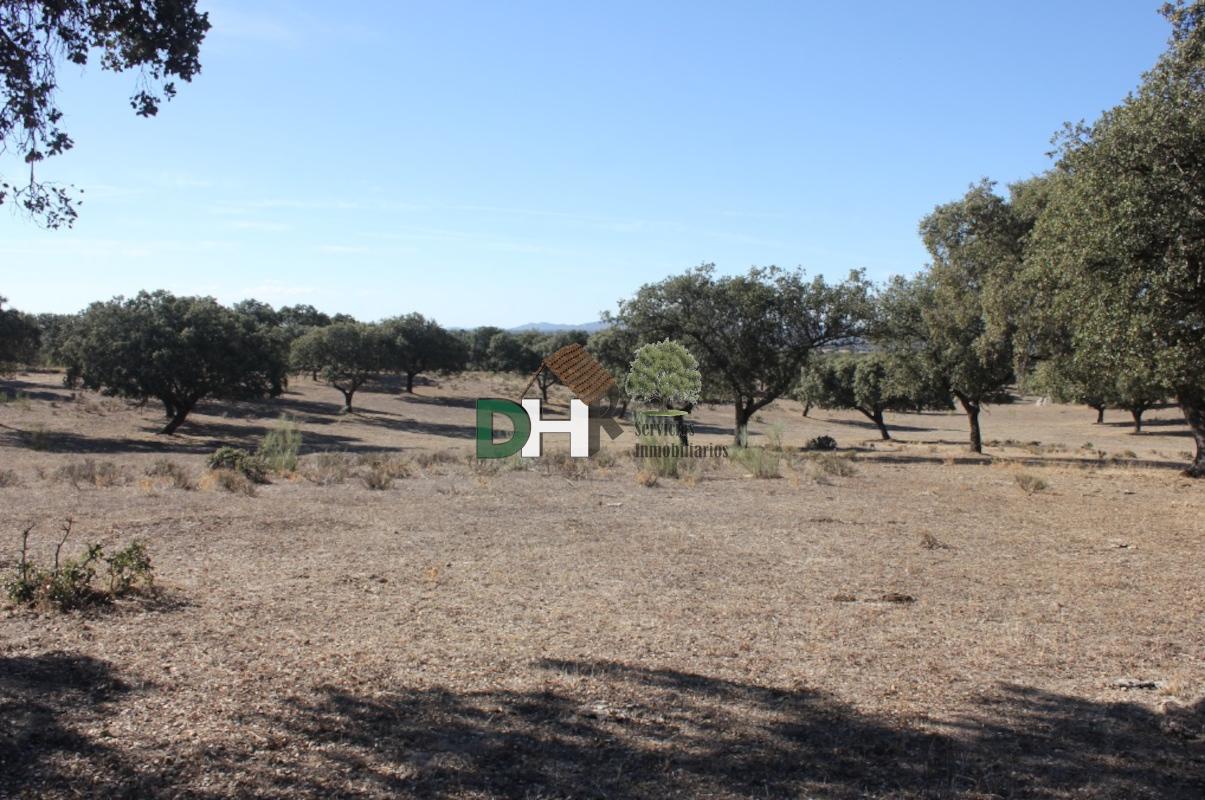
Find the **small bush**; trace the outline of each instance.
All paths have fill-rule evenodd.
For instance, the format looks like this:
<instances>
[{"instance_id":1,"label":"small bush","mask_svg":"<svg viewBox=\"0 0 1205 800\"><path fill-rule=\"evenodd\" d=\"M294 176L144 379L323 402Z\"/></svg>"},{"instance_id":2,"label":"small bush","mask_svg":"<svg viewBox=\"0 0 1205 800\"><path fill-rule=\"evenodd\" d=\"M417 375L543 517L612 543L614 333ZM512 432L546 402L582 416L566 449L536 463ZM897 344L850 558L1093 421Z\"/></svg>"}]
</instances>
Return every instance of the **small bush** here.
<instances>
[{"instance_id":1,"label":"small bush","mask_svg":"<svg viewBox=\"0 0 1205 800\"><path fill-rule=\"evenodd\" d=\"M829 454L814 458L812 464L817 474L841 477L851 477L858 473L857 469L849 458Z\"/></svg>"},{"instance_id":2,"label":"small bush","mask_svg":"<svg viewBox=\"0 0 1205 800\"><path fill-rule=\"evenodd\" d=\"M81 485L91 485L101 489L120 485L125 482L126 476L118 466L112 462L107 461L97 462L91 459L84 460L61 466L53 474L55 480L70 482L76 489Z\"/></svg>"},{"instance_id":3,"label":"small bush","mask_svg":"<svg viewBox=\"0 0 1205 800\"><path fill-rule=\"evenodd\" d=\"M244 473L229 469L215 469L210 472L211 478L216 486L230 493L252 497L256 495L255 482L248 478Z\"/></svg>"},{"instance_id":4,"label":"small bush","mask_svg":"<svg viewBox=\"0 0 1205 800\"><path fill-rule=\"evenodd\" d=\"M20 485L20 480L17 473L13 470L9 469L0 470L0 488L6 488Z\"/></svg>"},{"instance_id":5,"label":"small bush","mask_svg":"<svg viewBox=\"0 0 1205 800\"><path fill-rule=\"evenodd\" d=\"M319 486L342 484L353 474L356 461L352 455L334 452L328 452L307 456L301 467L301 474L307 480Z\"/></svg>"},{"instance_id":6,"label":"small bush","mask_svg":"<svg viewBox=\"0 0 1205 800\"><path fill-rule=\"evenodd\" d=\"M816 451L832 451L837 449L837 442L833 437L826 435L822 435L811 439L805 444L805 449Z\"/></svg>"},{"instance_id":7,"label":"small bush","mask_svg":"<svg viewBox=\"0 0 1205 800\"><path fill-rule=\"evenodd\" d=\"M731 451L731 457L750 472L755 478L768 479L780 477L780 466L781 456L779 452L762 447L750 447L746 448L736 448Z\"/></svg>"},{"instance_id":8,"label":"small bush","mask_svg":"<svg viewBox=\"0 0 1205 800\"><path fill-rule=\"evenodd\" d=\"M222 470L236 472L255 483L267 483L267 469L262 459L241 448L223 446L214 451L208 458L207 465L210 470L218 471Z\"/></svg>"},{"instance_id":9,"label":"small bush","mask_svg":"<svg viewBox=\"0 0 1205 800\"><path fill-rule=\"evenodd\" d=\"M421 451L414 455L414 462L421 468L426 469L435 466L446 464L459 463L460 457L455 453L447 451L435 451L433 452Z\"/></svg>"},{"instance_id":10,"label":"small bush","mask_svg":"<svg viewBox=\"0 0 1205 800\"><path fill-rule=\"evenodd\" d=\"M153 587L153 567L144 545L140 541L135 541L105 559L109 569L109 593L113 596L123 596L131 592L140 584L147 590Z\"/></svg>"},{"instance_id":11,"label":"small bush","mask_svg":"<svg viewBox=\"0 0 1205 800\"><path fill-rule=\"evenodd\" d=\"M783 451L783 440L785 428L783 424L775 422L769 425L765 432L767 442L765 446L767 450L779 451Z\"/></svg>"},{"instance_id":12,"label":"small bush","mask_svg":"<svg viewBox=\"0 0 1205 800\"><path fill-rule=\"evenodd\" d=\"M674 454L669 448L676 444L678 440L671 440L648 436L641 436L639 442L643 446L657 448L655 456L640 456L637 460L638 465L642 471L648 471L660 478L678 478L679 472L680 456Z\"/></svg>"},{"instance_id":13,"label":"small bush","mask_svg":"<svg viewBox=\"0 0 1205 800\"><path fill-rule=\"evenodd\" d=\"M388 470L381 466L374 466L360 476L366 488L373 490L386 490L391 488L394 479Z\"/></svg>"},{"instance_id":14,"label":"small bush","mask_svg":"<svg viewBox=\"0 0 1205 800\"><path fill-rule=\"evenodd\" d=\"M297 469L299 453L302 441L302 436L297 424L287 417L282 417L273 429L264 436L256 455L267 469L279 473L293 472Z\"/></svg>"},{"instance_id":15,"label":"small bush","mask_svg":"<svg viewBox=\"0 0 1205 800\"><path fill-rule=\"evenodd\" d=\"M79 558L61 560L61 551L72 531L73 520L68 517L62 529L63 534L55 549L53 566L43 568L28 559L28 541L32 525L23 530L20 557L15 574L6 584L7 595L14 604L50 606L62 611L83 607L125 595L140 587L148 589L153 586L153 569L145 547L138 541L106 558L101 544L88 544ZM103 561L108 567L108 591L98 591L93 585L98 564Z\"/></svg>"},{"instance_id":16,"label":"small bush","mask_svg":"<svg viewBox=\"0 0 1205 800\"><path fill-rule=\"evenodd\" d=\"M169 485L177 489L188 490L195 489L195 483L190 473L182 466L165 458L158 459L144 470L147 477L163 479Z\"/></svg>"},{"instance_id":17,"label":"small bush","mask_svg":"<svg viewBox=\"0 0 1205 800\"><path fill-rule=\"evenodd\" d=\"M613 452L607 449L600 448L594 457L594 463L601 468L609 468L615 466L617 460Z\"/></svg>"},{"instance_id":18,"label":"small bush","mask_svg":"<svg viewBox=\"0 0 1205 800\"><path fill-rule=\"evenodd\" d=\"M636 474L636 480L641 485L650 488L657 485L659 478L658 474L652 470L641 468Z\"/></svg>"},{"instance_id":19,"label":"small bush","mask_svg":"<svg viewBox=\"0 0 1205 800\"><path fill-rule=\"evenodd\" d=\"M561 475L567 478L582 478L587 476L590 466L589 459L583 458L575 458L564 452L549 452L540 457L537 462L543 469L545 475Z\"/></svg>"},{"instance_id":20,"label":"small bush","mask_svg":"<svg viewBox=\"0 0 1205 800\"><path fill-rule=\"evenodd\" d=\"M1013 476L1016 483L1026 494L1031 495L1048 490L1048 485L1045 480L1031 473L1018 472Z\"/></svg>"},{"instance_id":21,"label":"small bush","mask_svg":"<svg viewBox=\"0 0 1205 800\"><path fill-rule=\"evenodd\" d=\"M369 467L371 471L378 471L392 478L405 478L410 476L413 472L412 464L408 459L387 453L362 454L359 458L359 463Z\"/></svg>"}]
</instances>

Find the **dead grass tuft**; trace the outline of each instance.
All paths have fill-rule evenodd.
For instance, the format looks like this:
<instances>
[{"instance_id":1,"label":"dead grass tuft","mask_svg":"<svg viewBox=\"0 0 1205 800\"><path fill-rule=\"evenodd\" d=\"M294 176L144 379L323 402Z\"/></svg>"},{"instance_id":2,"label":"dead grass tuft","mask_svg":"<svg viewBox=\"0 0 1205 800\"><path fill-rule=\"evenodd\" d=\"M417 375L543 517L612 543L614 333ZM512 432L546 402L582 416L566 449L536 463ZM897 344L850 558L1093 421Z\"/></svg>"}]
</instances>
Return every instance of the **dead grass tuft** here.
<instances>
[{"instance_id":1,"label":"dead grass tuft","mask_svg":"<svg viewBox=\"0 0 1205 800\"><path fill-rule=\"evenodd\" d=\"M1046 491L1049 487L1047 482L1042 478L1031 473L1023 472L1019 472L1014 475L1014 482L1028 495L1032 495Z\"/></svg>"},{"instance_id":2,"label":"dead grass tuft","mask_svg":"<svg viewBox=\"0 0 1205 800\"><path fill-rule=\"evenodd\" d=\"M106 488L123 485L128 482L128 477L118 465L110 461L97 462L92 459L85 460L64 465L55 470L53 474L54 480L72 483L73 487L78 488L82 485L89 485L98 488Z\"/></svg>"}]
</instances>

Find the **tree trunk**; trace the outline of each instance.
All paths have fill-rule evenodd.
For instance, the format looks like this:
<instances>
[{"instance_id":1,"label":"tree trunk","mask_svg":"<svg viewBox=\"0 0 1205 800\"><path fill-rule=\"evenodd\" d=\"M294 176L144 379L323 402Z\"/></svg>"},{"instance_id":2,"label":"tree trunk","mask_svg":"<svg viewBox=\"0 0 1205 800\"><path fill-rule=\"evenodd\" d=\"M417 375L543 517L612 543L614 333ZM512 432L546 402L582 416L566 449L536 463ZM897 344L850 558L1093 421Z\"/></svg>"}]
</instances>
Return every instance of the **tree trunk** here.
<instances>
[{"instance_id":1,"label":"tree trunk","mask_svg":"<svg viewBox=\"0 0 1205 800\"><path fill-rule=\"evenodd\" d=\"M406 372L406 393L413 394L413 389L414 379L417 373L410 372Z\"/></svg>"},{"instance_id":2,"label":"tree trunk","mask_svg":"<svg viewBox=\"0 0 1205 800\"><path fill-rule=\"evenodd\" d=\"M1142 433L1142 415L1145 409L1139 408L1133 408L1135 409L1130 409L1134 424L1134 429L1133 433L1138 434Z\"/></svg>"},{"instance_id":3,"label":"tree trunk","mask_svg":"<svg viewBox=\"0 0 1205 800\"><path fill-rule=\"evenodd\" d=\"M184 421L193 408L191 404L182 403L174 404L175 412L164 428L160 432L160 434L169 435L174 433Z\"/></svg>"},{"instance_id":4,"label":"tree trunk","mask_svg":"<svg viewBox=\"0 0 1205 800\"><path fill-rule=\"evenodd\" d=\"M803 417L808 417L812 408L812 404L810 401L804 404Z\"/></svg>"},{"instance_id":5,"label":"tree trunk","mask_svg":"<svg viewBox=\"0 0 1205 800\"><path fill-rule=\"evenodd\" d=\"M160 399L164 407L165 415L169 420L174 417L176 413L176 407L170 398L160 398Z\"/></svg>"},{"instance_id":6,"label":"tree trunk","mask_svg":"<svg viewBox=\"0 0 1205 800\"><path fill-rule=\"evenodd\" d=\"M1097 416L1095 424L1103 424L1104 420L1105 406L1092 406L1097 412Z\"/></svg>"},{"instance_id":7,"label":"tree trunk","mask_svg":"<svg viewBox=\"0 0 1205 800\"><path fill-rule=\"evenodd\" d=\"M979 418L981 407L979 403L973 402L963 395L955 394L967 415L970 429L970 448L972 452L982 454L982 442Z\"/></svg>"},{"instance_id":8,"label":"tree trunk","mask_svg":"<svg viewBox=\"0 0 1205 800\"><path fill-rule=\"evenodd\" d=\"M1205 393L1197 392L1184 392L1178 394L1177 398L1183 414L1190 428L1196 444L1196 453L1193 462L1184 473L1188 477L1205 478Z\"/></svg>"},{"instance_id":9,"label":"tree trunk","mask_svg":"<svg viewBox=\"0 0 1205 800\"><path fill-rule=\"evenodd\" d=\"M891 439L891 437L885 422L883 409L876 409L871 418L875 423L879 430L882 440L886 441Z\"/></svg>"},{"instance_id":10,"label":"tree trunk","mask_svg":"<svg viewBox=\"0 0 1205 800\"><path fill-rule=\"evenodd\" d=\"M738 401L735 406L735 421L734 446L740 448L748 447L748 425L752 412Z\"/></svg>"},{"instance_id":11,"label":"tree trunk","mask_svg":"<svg viewBox=\"0 0 1205 800\"><path fill-rule=\"evenodd\" d=\"M688 436L685 416L683 415L675 417L676 425L676 430L680 445L685 448L689 446Z\"/></svg>"},{"instance_id":12,"label":"tree trunk","mask_svg":"<svg viewBox=\"0 0 1205 800\"><path fill-rule=\"evenodd\" d=\"M345 401L344 411L349 414L353 409L353 397L355 392L355 388L348 390L340 388L340 390L344 397Z\"/></svg>"}]
</instances>

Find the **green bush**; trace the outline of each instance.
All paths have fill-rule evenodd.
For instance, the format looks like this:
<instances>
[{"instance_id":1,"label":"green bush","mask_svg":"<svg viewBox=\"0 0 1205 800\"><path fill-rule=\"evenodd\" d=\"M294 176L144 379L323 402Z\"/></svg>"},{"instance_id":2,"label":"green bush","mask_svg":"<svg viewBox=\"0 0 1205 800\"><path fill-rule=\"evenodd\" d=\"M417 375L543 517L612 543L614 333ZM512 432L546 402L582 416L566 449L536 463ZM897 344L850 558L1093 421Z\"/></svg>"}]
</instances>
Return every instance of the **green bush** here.
<instances>
[{"instance_id":1,"label":"green bush","mask_svg":"<svg viewBox=\"0 0 1205 800\"><path fill-rule=\"evenodd\" d=\"M302 441L302 435L297 425L287 417L282 417L273 429L264 436L256 455L267 469L279 473L293 472L297 469L299 453Z\"/></svg>"},{"instance_id":2,"label":"green bush","mask_svg":"<svg viewBox=\"0 0 1205 800\"><path fill-rule=\"evenodd\" d=\"M837 449L837 442L833 437L826 435L822 435L811 439L806 444L805 449L819 451L831 451Z\"/></svg>"},{"instance_id":3,"label":"green bush","mask_svg":"<svg viewBox=\"0 0 1205 800\"><path fill-rule=\"evenodd\" d=\"M69 517L62 528L63 534L56 547L52 567L43 567L28 559L28 540L34 526L27 527L21 534L20 558L14 574L5 584L9 600L18 605L47 606L63 611L84 607L126 595L140 588L149 589L153 587L153 567L144 545L136 541L106 558L101 544L87 544L83 554L77 558L61 560L61 551L71 533L73 521ZM104 562L108 568L108 590L97 590L94 585L98 564Z\"/></svg>"},{"instance_id":4,"label":"green bush","mask_svg":"<svg viewBox=\"0 0 1205 800\"><path fill-rule=\"evenodd\" d=\"M140 583L147 589L153 587L153 567L144 545L140 541L135 541L105 559L109 569L109 593L113 596L122 596L128 594Z\"/></svg>"},{"instance_id":5,"label":"green bush","mask_svg":"<svg viewBox=\"0 0 1205 800\"><path fill-rule=\"evenodd\" d=\"M637 459L638 465L642 471L648 472L660 478L678 478L680 457L667 448L678 443L676 439L670 439L651 436L640 436L639 445L658 448L655 456L641 456Z\"/></svg>"},{"instance_id":6,"label":"green bush","mask_svg":"<svg viewBox=\"0 0 1205 800\"><path fill-rule=\"evenodd\" d=\"M750 447L746 448L734 448L731 452L731 457L737 462L750 471L755 478L764 479L776 478L780 477L780 469L781 455L779 451L763 447Z\"/></svg>"},{"instance_id":7,"label":"green bush","mask_svg":"<svg viewBox=\"0 0 1205 800\"><path fill-rule=\"evenodd\" d=\"M209 457L207 462L209 469L217 471L226 470L238 473L255 483L267 483L267 469L262 459L241 448L223 446L214 451Z\"/></svg>"}]
</instances>

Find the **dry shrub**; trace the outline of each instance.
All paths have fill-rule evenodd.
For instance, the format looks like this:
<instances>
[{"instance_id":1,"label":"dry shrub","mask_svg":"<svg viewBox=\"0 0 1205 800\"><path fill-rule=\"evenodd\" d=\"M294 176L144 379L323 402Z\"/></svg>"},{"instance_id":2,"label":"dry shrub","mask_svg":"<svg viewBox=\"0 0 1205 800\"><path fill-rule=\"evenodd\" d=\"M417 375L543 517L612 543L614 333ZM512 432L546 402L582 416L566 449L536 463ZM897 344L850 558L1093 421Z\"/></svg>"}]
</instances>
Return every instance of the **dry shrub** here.
<instances>
[{"instance_id":1,"label":"dry shrub","mask_svg":"<svg viewBox=\"0 0 1205 800\"><path fill-rule=\"evenodd\" d=\"M59 467L53 474L54 480L70 482L75 489L82 485L90 485L99 488L107 488L121 485L127 482L125 473L115 464L109 461L96 462L90 458L82 461L76 462Z\"/></svg>"},{"instance_id":2,"label":"dry shrub","mask_svg":"<svg viewBox=\"0 0 1205 800\"><path fill-rule=\"evenodd\" d=\"M583 478L588 475L590 467L589 458L575 458L564 452L549 452L539 458L537 462L543 470L545 475L559 475L569 478Z\"/></svg>"},{"instance_id":3,"label":"dry shrub","mask_svg":"<svg viewBox=\"0 0 1205 800\"><path fill-rule=\"evenodd\" d=\"M601 468L609 468L615 466L617 459L613 452L607 449L600 448L593 458L595 465Z\"/></svg>"},{"instance_id":4,"label":"dry shrub","mask_svg":"<svg viewBox=\"0 0 1205 800\"><path fill-rule=\"evenodd\" d=\"M377 465L370 468L361 475L361 479L366 488L373 490L386 490L392 487L394 476L383 466Z\"/></svg>"},{"instance_id":5,"label":"dry shrub","mask_svg":"<svg viewBox=\"0 0 1205 800\"><path fill-rule=\"evenodd\" d=\"M147 477L159 479L163 483L171 487L184 490L191 490L196 488L194 479L189 471L175 462L162 458L157 460L144 470Z\"/></svg>"},{"instance_id":6,"label":"dry shrub","mask_svg":"<svg viewBox=\"0 0 1205 800\"><path fill-rule=\"evenodd\" d=\"M921 546L928 550L945 549L949 549L949 545L942 542L931 533L926 531L921 535Z\"/></svg>"},{"instance_id":7,"label":"dry shrub","mask_svg":"<svg viewBox=\"0 0 1205 800\"><path fill-rule=\"evenodd\" d=\"M360 465L369 467L369 472L378 472L392 479L409 477L414 471L411 462L403 457L383 452L365 454L359 457Z\"/></svg>"},{"instance_id":8,"label":"dry shrub","mask_svg":"<svg viewBox=\"0 0 1205 800\"><path fill-rule=\"evenodd\" d=\"M1047 490L1049 487L1046 481L1040 477L1031 473L1019 472L1014 475L1014 479L1017 485L1028 495L1033 495Z\"/></svg>"},{"instance_id":9,"label":"dry shrub","mask_svg":"<svg viewBox=\"0 0 1205 800\"><path fill-rule=\"evenodd\" d=\"M753 477L760 479L769 479L781 477L780 472L781 455L779 451L763 447L749 447L745 448L734 448L731 452L732 459L741 465L751 473Z\"/></svg>"},{"instance_id":10,"label":"dry shrub","mask_svg":"<svg viewBox=\"0 0 1205 800\"><path fill-rule=\"evenodd\" d=\"M344 483L353 473L357 462L354 456L345 453L333 452L325 452L306 457L300 464L300 473L306 480L319 486L326 486Z\"/></svg>"},{"instance_id":11,"label":"dry shrub","mask_svg":"<svg viewBox=\"0 0 1205 800\"><path fill-rule=\"evenodd\" d=\"M849 457L826 454L812 459L811 463L814 475L821 475L841 477L851 477L859 473Z\"/></svg>"},{"instance_id":12,"label":"dry shrub","mask_svg":"<svg viewBox=\"0 0 1205 800\"><path fill-rule=\"evenodd\" d=\"M651 488L657 485L659 478L656 472L651 470L641 468L636 474L637 483L643 486Z\"/></svg>"},{"instance_id":13,"label":"dry shrub","mask_svg":"<svg viewBox=\"0 0 1205 800\"><path fill-rule=\"evenodd\" d=\"M21 483L17 473L11 469L0 470L0 488L5 488L17 486Z\"/></svg>"},{"instance_id":14,"label":"dry shrub","mask_svg":"<svg viewBox=\"0 0 1205 800\"><path fill-rule=\"evenodd\" d=\"M442 465L460 463L461 457L455 452L440 450L442 451L420 451L414 455L414 461L420 468L425 469Z\"/></svg>"},{"instance_id":15,"label":"dry shrub","mask_svg":"<svg viewBox=\"0 0 1205 800\"><path fill-rule=\"evenodd\" d=\"M236 494L252 497L256 495L256 484L244 474L230 469L216 469L207 471L198 484L205 489L221 489Z\"/></svg>"}]
</instances>

